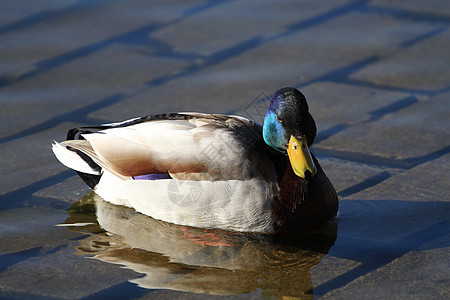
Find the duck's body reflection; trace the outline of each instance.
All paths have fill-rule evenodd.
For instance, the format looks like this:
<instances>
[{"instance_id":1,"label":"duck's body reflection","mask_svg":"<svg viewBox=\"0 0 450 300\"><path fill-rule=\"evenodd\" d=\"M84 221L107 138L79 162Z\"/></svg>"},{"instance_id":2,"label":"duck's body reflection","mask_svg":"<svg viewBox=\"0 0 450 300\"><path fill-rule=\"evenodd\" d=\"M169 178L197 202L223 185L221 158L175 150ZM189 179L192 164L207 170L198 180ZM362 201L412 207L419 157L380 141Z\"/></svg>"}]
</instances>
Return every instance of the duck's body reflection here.
<instances>
[{"instance_id":1,"label":"duck's body reflection","mask_svg":"<svg viewBox=\"0 0 450 300\"><path fill-rule=\"evenodd\" d=\"M93 214L80 213L86 206L95 203L96 219L105 232L96 226L84 227L93 234L81 242L78 251L105 262L116 264L146 275L129 281L143 288L152 289L167 289L199 293L226 295L233 295L253 292L260 289L263 295L274 296L292 296L313 298L313 287L310 276L310 269L317 264L328 251L336 239L336 225L332 224L322 231L298 236L284 236L249 234L199 229L175 225L159 221L138 213L131 209L110 204L94 193L90 193L72 207L71 215L65 223L88 223ZM91 224L96 222L91 218Z\"/></svg>"}]
</instances>

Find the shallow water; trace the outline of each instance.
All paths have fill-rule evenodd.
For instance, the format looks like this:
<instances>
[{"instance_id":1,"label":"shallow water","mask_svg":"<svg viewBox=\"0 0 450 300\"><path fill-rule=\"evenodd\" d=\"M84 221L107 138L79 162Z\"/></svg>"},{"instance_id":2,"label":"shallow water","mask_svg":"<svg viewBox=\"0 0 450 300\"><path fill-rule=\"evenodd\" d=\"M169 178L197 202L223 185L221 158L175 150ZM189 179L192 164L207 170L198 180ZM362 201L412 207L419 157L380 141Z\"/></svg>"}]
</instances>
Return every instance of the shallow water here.
<instances>
[{"instance_id":1,"label":"shallow water","mask_svg":"<svg viewBox=\"0 0 450 300\"><path fill-rule=\"evenodd\" d=\"M66 224L70 230L80 231L90 231L90 235L80 241L80 245L76 247L77 253L92 257L101 261L119 265L143 275L129 281L145 289L162 289L218 295L234 295L250 293L258 291L264 296L276 297L287 296L312 297L313 286L309 270L317 265L333 244L336 238L336 223L319 232L305 234L294 237L237 233L217 230L204 230L165 223L140 214L131 209L109 204L94 193L90 193L70 208L68 219L60 225ZM295 282L288 280L289 276L296 278Z\"/></svg>"},{"instance_id":2,"label":"shallow water","mask_svg":"<svg viewBox=\"0 0 450 300\"><path fill-rule=\"evenodd\" d=\"M436 203L431 207L425 203L410 204L392 201L370 204L360 201L345 203L339 220L319 231L301 234L297 236L263 235L199 229L165 223L135 212L131 209L110 204L92 192L71 206L68 218L58 226L66 226L72 231L90 233L75 247L76 253L131 270L139 274L128 281L142 288L152 290L161 289L215 295L235 295L255 293L267 298L297 297L308 300L325 291L345 284L401 257L408 252L421 247L448 234L448 223L444 221L432 225L408 235L402 223L395 220L388 210L401 211L406 215L420 215L424 209L430 210L436 218L446 218L450 208L448 203ZM321 285L315 286L312 277L319 275L313 270L329 252L333 257L360 263L354 269ZM368 236L377 241L363 242ZM386 240L395 239L387 248ZM340 226L339 243L335 244ZM128 290L121 295L131 297ZM358 228L353 232L349 226ZM424 221L417 218L415 223Z\"/></svg>"},{"instance_id":3,"label":"shallow water","mask_svg":"<svg viewBox=\"0 0 450 300\"><path fill-rule=\"evenodd\" d=\"M381 0L300 2L296 1L194 1L169 4L136 0L124 1L23 1L1 2L0 10L0 299L61 299L167 298L198 299L220 297L247 299L295 297L302 299L444 299L450 297L450 203L449 190L450 150L449 57L449 5L441 1L413 1L393 3ZM160 222L122 207L113 206L94 195L74 173L60 165L49 149L52 140L64 140L68 128L123 120L141 115L175 111L192 111L238 114L262 122L270 95L278 88L291 85L302 90L318 126L318 134L312 149L336 188L340 199L339 217L324 230L292 237L244 234L188 228Z\"/></svg>"}]
</instances>

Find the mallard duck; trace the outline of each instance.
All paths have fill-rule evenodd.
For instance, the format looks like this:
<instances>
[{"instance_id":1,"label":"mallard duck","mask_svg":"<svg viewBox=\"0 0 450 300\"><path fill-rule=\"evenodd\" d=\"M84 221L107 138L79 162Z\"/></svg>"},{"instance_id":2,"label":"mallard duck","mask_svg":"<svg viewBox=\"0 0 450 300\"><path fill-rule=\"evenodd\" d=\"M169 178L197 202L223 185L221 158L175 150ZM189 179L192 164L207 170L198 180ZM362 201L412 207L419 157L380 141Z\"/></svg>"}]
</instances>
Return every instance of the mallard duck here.
<instances>
[{"instance_id":1,"label":"mallard duck","mask_svg":"<svg viewBox=\"0 0 450 300\"><path fill-rule=\"evenodd\" d=\"M121 122L87 127L81 127L69 130L66 141L60 143L54 142L52 149L59 161L66 166L77 171L80 176L99 196L111 203L131 207L141 213L160 220L186 226L248 232L272 233L310 231L324 226L336 216L338 208L338 199L334 187L309 149L316 135L316 126L303 94L295 88L283 88L274 93L262 126L243 117L217 114L189 113L174 113L145 116Z\"/></svg>"}]
</instances>

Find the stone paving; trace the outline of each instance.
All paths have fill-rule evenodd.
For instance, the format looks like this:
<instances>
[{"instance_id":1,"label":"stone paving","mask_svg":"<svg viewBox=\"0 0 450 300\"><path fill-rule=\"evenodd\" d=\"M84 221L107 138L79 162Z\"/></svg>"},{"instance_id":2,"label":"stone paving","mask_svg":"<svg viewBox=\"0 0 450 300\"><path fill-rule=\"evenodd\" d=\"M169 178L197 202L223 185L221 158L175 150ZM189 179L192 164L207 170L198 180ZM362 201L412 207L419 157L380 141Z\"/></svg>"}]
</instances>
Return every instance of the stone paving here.
<instances>
[{"instance_id":1,"label":"stone paving","mask_svg":"<svg viewBox=\"0 0 450 300\"><path fill-rule=\"evenodd\" d=\"M306 96L319 130L313 150L338 191L341 200L336 243L309 272L313 290L303 297L325 299L450 299L450 199L449 195L450 141L450 4L446 1L366 1L176 1L169 4L162 1L23 1L0 2L0 298L61 299L88 298L107 298L118 293L144 299L209 299L210 295L160 289L147 291L128 282L142 275L115 265L73 254L87 233L54 226L68 218L67 209L89 191L83 182L56 160L50 150L51 140L63 140L68 129L76 126L122 120L140 115L177 111L192 111L239 114L261 121L267 97L280 87L293 86L301 89ZM263 297L265 291L256 291L228 297L250 299Z\"/></svg>"}]
</instances>

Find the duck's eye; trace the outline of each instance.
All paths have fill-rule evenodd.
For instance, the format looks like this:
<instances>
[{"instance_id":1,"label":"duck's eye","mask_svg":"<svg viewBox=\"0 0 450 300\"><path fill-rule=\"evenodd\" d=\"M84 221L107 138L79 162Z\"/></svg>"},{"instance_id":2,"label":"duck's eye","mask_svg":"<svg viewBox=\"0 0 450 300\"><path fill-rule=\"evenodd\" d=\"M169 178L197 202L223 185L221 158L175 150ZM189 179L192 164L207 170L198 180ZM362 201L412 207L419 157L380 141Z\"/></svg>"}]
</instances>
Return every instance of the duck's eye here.
<instances>
[{"instance_id":1,"label":"duck's eye","mask_svg":"<svg viewBox=\"0 0 450 300\"><path fill-rule=\"evenodd\" d=\"M277 115L277 121L282 124L283 123L280 117Z\"/></svg>"}]
</instances>

